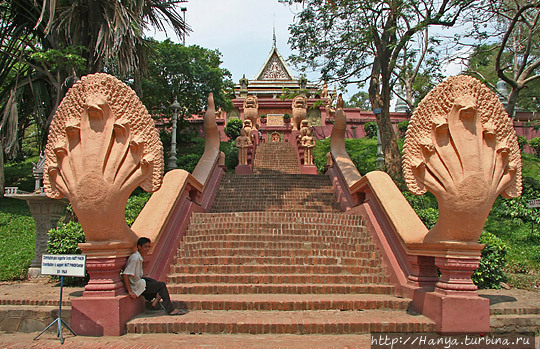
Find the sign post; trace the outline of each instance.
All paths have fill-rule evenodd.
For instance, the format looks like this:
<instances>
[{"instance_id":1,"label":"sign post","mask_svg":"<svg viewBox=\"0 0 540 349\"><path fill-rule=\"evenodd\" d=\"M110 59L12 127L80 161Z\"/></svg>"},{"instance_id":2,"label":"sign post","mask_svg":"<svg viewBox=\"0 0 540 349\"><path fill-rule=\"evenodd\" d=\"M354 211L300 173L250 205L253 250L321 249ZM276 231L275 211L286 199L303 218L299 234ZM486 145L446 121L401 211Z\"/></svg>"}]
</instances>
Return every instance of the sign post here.
<instances>
[{"instance_id":1,"label":"sign post","mask_svg":"<svg viewBox=\"0 0 540 349\"><path fill-rule=\"evenodd\" d=\"M532 200L528 200L528 208L536 208L540 207L540 199L536 199ZM534 230L534 220L531 220L531 234L533 234Z\"/></svg>"},{"instance_id":2,"label":"sign post","mask_svg":"<svg viewBox=\"0 0 540 349\"><path fill-rule=\"evenodd\" d=\"M61 317L63 288L63 280L64 276L84 277L86 273L86 255L42 255L41 275L55 275L60 276L60 281L61 285L58 318L52 322L40 333L33 339L35 340L55 323L57 323L57 335L62 345L64 341L62 330L62 322L66 328L67 327L72 334L76 336L76 334Z\"/></svg>"}]
</instances>

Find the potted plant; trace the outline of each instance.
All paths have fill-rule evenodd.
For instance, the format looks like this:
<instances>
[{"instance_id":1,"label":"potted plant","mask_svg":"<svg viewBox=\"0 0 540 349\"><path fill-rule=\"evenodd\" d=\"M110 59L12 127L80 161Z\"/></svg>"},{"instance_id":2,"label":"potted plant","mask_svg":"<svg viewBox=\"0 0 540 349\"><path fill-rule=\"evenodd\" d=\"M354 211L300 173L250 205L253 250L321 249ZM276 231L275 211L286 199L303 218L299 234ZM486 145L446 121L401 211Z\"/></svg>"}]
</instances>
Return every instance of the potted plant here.
<instances>
[{"instance_id":1,"label":"potted plant","mask_svg":"<svg viewBox=\"0 0 540 349\"><path fill-rule=\"evenodd\" d=\"M267 118L266 114L264 114L260 116L261 125L262 124L266 124L267 122Z\"/></svg>"},{"instance_id":2,"label":"potted plant","mask_svg":"<svg viewBox=\"0 0 540 349\"><path fill-rule=\"evenodd\" d=\"M284 114L283 119L284 123L286 123L286 124L290 123L291 117L291 115L287 113L285 113L285 116Z\"/></svg>"}]
</instances>

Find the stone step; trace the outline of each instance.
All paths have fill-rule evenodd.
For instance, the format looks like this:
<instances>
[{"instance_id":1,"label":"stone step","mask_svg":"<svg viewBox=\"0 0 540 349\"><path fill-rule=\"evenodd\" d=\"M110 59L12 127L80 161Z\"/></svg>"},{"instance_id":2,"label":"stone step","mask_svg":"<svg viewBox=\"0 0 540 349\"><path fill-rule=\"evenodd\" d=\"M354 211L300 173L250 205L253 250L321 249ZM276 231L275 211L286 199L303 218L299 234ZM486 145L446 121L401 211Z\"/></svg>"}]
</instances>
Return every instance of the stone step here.
<instances>
[{"instance_id":1,"label":"stone step","mask_svg":"<svg viewBox=\"0 0 540 349\"><path fill-rule=\"evenodd\" d=\"M537 312L533 314L522 314L500 315L490 315L490 321L491 331L494 332L517 333L538 333L540 330L540 317Z\"/></svg>"},{"instance_id":2,"label":"stone step","mask_svg":"<svg viewBox=\"0 0 540 349\"><path fill-rule=\"evenodd\" d=\"M178 274L246 274L250 273L257 274L291 274L295 273L302 274L355 274L369 274L367 273L379 274L384 273L384 269L379 266L373 267L369 266L319 265L274 265L270 264L248 265L186 265L178 264L173 266L172 272Z\"/></svg>"},{"instance_id":3,"label":"stone step","mask_svg":"<svg viewBox=\"0 0 540 349\"><path fill-rule=\"evenodd\" d=\"M240 295L222 294L217 295L171 295L171 299L175 307L179 309L198 310L233 310L272 311L295 311L328 310L353 311L373 309L388 310L407 310L411 302L409 299L403 299L388 295L355 294L351 295L329 294L300 295L290 294L244 294Z\"/></svg>"},{"instance_id":4,"label":"stone step","mask_svg":"<svg viewBox=\"0 0 540 349\"><path fill-rule=\"evenodd\" d=\"M180 274L174 273L167 276L167 284L216 283L257 284L348 284L352 285L374 283L384 283L388 282L388 276L380 274L361 274L357 275L337 274L326 274L322 275L304 274L295 273L291 274L197 274Z\"/></svg>"},{"instance_id":5,"label":"stone step","mask_svg":"<svg viewBox=\"0 0 540 349\"><path fill-rule=\"evenodd\" d=\"M167 317L161 314L154 316L139 315L127 323L127 333L165 333L169 332L182 333L220 333L233 334L237 333L254 334L344 334L378 332L432 332L435 328L433 321L421 315L410 315L404 312L377 310L367 310L363 311L297 311L293 312L283 311L193 311L183 316Z\"/></svg>"},{"instance_id":6,"label":"stone step","mask_svg":"<svg viewBox=\"0 0 540 349\"><path fill-rule=\"evenodd\" d=\"M302 211L296 212L283 211L279 213L279 220L276 221L276 215L274 212L270 213L266 212L238 212L216 213L193 213L192 221L204 223L212 223L219 224L223 223L238 224L252 223L263 224L288 224L295 223L299 226L310 224L319 224L351 226L359 226L363 225L361 216L347 214L340 212L328 212L322 213L304 212Z\"/></svg>"},{"instance_id":7,"label":"stone step","mask_svg":"<svg viewBox=\"0 0 540 349\"><path fill-rule=\"evenodd\" d=\"M268 264L289 265L310 265L308 266L319 265L372 266L380 266L380 261L369 258L349 258L327 257L270 257L238 256L212 256L208 257L191 257L177 258L176 265L264 265Z\"/></svg>"},{"instance_id":8,"label":"stone step","mask_svg":"<svg viewBox=\"0 0 540 349\"><path fill-rule=\"evenodd\" d=\"M288 249L295 250L309 250L320 251L329 249L344 253L351 252L357 252L376 251L376 247L374 245L365 243L358 245L341 243L321 242L317 242L285 241L255 241L213 241L191 242L183 244L181 248L182 251L192 251L210 249L243 249L247 248L256 249L284 250Z\"/></svg>"},{"instance_id":9,"label":"stone step","mask_svg":"<svg viewBox=\"0 0 540 349\"><path fill-rule=\"evenodd\" d=\"M521 307L504 308L500 308L494 307L490 308L490 314L493 315L521 315L540 314L540 307L536 306L519 306Z\"/></svg>"},{"instance_id":10,"label":"stone step","mask_svg":"<svg viewBox=\"0 0 540 349\"><path fill-rule=\"evenodd\" d=\"M171 294L271 294L294 294L301 295L324 294L392 294L394 290L394 286L387 284L291 284L266 284L208 283L206 284L201 283L197 284L187 284L183 285L171 284L167 286Z\"/></svg>"},{"instance_id":11,"label":"stone step","mask_svg":"<svg viewBox=\"0 0 540 349\"><path fill-rule=\"evenodd\" d=\"M330 235L326 236L319 234L309 234L309 232L297 230L295 235L291 235L289 230L286 231L287 234L275 234L271 232L263 232L249 231L250 233L239 234L231 231L224 231L217 233L213 230L208 230L205 234L200 232L196 235L192 233L186 233L184 240L185 244L205 242L256 242L277 242L281 241L296 242L305 242L327 244L339 244L358 245L372 242L372 238L366 234L361 237L339 236Z\"/></svg>"},{"instance_id":12,"label":"stone step","mask_svg":"<svg viewBox=\"0 0 540 349\"><path fill-rule=\"evenodd\" d=\"M33 304L29 304L23 305L24 302L10 302L15 305L5 305L5 301L0 308L0 332L9 333L21 332L25 333L32 332L40 332L46 328L51 323L58 317L59 306L45 305L41 302L28 302ZM71 306L62 306L62 318L69 326L71 315ZM54 325L49 328L48 332L57 331L57 326Z\"/></svg>"},{"instance_id":13,"label":"stone step","mask_svg":"<svg viewBox=\"0 0 540 349\"><path fill-rule=\"evenodd\" d=\"M379 257L373 246L373 251L343 251L327 249L321 250L306 249L296 250L271 249L259 248L243 248L231 249L215 248L186 250L181 246L178 253L178 257L198 257L229 256L253 256L262 257L266 256L275 257L329 257L352 258L367 258L378 259Z\"/></svg>"}]
</instances>

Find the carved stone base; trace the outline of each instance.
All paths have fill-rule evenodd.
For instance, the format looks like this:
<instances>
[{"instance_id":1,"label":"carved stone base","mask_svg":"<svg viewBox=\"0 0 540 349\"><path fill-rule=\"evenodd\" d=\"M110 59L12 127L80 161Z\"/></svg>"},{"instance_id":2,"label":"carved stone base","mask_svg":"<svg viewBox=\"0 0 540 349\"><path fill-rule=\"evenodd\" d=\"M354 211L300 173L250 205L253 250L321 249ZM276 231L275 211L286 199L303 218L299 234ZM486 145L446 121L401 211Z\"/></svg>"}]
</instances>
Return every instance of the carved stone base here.
<instances>
[{"instance_id":1,"label":"carved stone base","mask_svg":"<svg viewBox=\"0 0 540 349\"><path fill-rule=\"evenodd\" d=\"M144 309L144 301L142 297L135 299L131 299L127 294L115 297L88 297L84 296L72 301L71 321L71 327L77 335L94 336L119 336L125 333L126 329L126 323L135 315L141 313Z\"/></svg>"},{"instance_id":2,"label":"carved stone base","mask_svg":"<svg viewBox=\"0 0 540 349\"><path fill-rule=\"evenodd\" d=\"M435 263L441 273L439 281L436 285L436 292L447 295L466 296L477 296L477 287L472 280L472 275L479 265L479 258L462 258L440 257L435 257Z\"/></svg>"},{"instance_id":3,"label":"carved stone base","mask_svg":"<svg viewBox=\"0 0 540 349\"><path fill-rule=\"evenodd\" d=\"M436 331L443 333L484 333L490 331L489 306L489 300L478 296L477 289L471 278L472 274L479 264L479 257L471 258L435 257L435 265L439 268L441 275L436 285L434 292L429 292L426 294L425 301L423 308L423 314L435 320L437 324Z\"/></svg>"},{"instance_id":4,"label":"carved stone base","mask_svg":"<svg viewBox=\"0 0 540 349\"><path fill-rule=\"evenodd\" d=\"M235 169L235 174L251 174L251 167L248 165L237 165Z\"/></svg>"},{"instance_id":5,"label":"carved stone base","mask_svg":"<svg viewBox=\"0 0 540 349\"><path fill-rule=\"evenodd\" d=\"M121 257L87 257L86 265L87 271L90 275L90 279L83 293L83 297L114 297L126 293L124 287L120 274L121 269L125 266L127 258L123 256Z\"/></svg>"}]
</instances>

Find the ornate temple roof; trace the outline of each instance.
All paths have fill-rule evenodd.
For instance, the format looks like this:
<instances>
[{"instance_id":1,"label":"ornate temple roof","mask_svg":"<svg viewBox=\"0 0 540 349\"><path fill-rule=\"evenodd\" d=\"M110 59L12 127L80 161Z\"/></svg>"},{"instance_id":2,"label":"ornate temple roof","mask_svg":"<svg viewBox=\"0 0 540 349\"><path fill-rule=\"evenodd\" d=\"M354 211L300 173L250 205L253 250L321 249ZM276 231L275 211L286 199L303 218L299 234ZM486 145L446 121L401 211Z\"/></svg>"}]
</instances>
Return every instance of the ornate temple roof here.
<instances>
[{"instance_id":1,"label":"ornate temple roof","mask_svg":"<svg viewBox=\"0 0 540 349\"><path fill-rule=\"evenodd\" d=\"M277 48L274 35L274 41L268 57L257 74L254 79L248 80L244 78L235 87L235 92L236 96L242 98L248 95L255 95L259 98L277 98L286 90L296 90L300 89L300 79L295 77ZM307 82L306 87L307 89L314 92L318 89L316 85ZM247 90L245 87L247 82Z\"/></svg>"}]
</instances>

